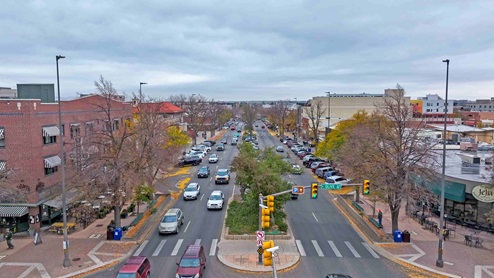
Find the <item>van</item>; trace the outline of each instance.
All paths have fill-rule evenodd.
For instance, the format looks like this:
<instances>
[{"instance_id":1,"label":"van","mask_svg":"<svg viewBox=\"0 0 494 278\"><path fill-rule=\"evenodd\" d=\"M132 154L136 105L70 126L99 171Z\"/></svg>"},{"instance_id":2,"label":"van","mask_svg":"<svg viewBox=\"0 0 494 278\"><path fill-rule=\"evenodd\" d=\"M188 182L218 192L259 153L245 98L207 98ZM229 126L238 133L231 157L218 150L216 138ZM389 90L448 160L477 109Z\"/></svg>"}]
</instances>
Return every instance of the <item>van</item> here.
<instances>
[{"instance_id":1,"label":"van","mask_svg":"<svg viewBox=\"0 0 494 278\"><path fill-rule=\"evenodd\" d=\"M206 267L206 257L204 253L203 245L189 245L186 249L179 262L177 262L178 268L177 266L176 277L202 277L204 270Z\"/></svg>"},{"instance_id":2,"label":"van","mask_svg":"<svg viewBox=\"0 0 494 278\"><path fill-rule=\"evenodd\" d=\"M117 274L116 278L146 278L150 277L150 270L151 268L149 260L144 256L131 256Z\"/></svg>"}]
</instances>

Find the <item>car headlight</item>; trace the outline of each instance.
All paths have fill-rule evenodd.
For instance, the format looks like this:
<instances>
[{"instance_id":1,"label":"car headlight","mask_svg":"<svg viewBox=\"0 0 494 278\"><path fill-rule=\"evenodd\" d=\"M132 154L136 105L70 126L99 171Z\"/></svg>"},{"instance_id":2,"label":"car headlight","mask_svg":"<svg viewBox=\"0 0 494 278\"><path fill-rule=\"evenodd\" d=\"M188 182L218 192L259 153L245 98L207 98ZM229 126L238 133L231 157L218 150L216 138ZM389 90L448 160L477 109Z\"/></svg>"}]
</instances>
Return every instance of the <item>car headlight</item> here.
<instances>
[{"instance_id":1,"label":"car headlight","mask_svg":"<svg viewBox=\"0 0 494 278\"><path fill-rule=\"evenodd\" d=\"M177 278L180 278L180 275L178 274L177 273L175 277Z\"/></svg>"},{"instance_id":2,"label":"car headlight","mask_svg":"<svg viewBox=\"0 0 494 278\"><path fill-rule=\"evenodd\" d=\"M199 278L200 277L198 272L194 277L195 278Z\"/></svg>"}]
</instances>

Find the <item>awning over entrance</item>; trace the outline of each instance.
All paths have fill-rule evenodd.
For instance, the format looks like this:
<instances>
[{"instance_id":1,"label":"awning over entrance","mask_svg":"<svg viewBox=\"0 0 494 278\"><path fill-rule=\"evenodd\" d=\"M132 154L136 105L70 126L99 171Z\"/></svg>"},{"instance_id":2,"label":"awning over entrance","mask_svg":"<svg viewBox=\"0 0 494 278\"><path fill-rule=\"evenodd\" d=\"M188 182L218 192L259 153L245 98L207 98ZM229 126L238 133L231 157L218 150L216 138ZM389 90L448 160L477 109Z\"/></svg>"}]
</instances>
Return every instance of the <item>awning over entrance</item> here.
<instances>
[{"instance_id":1,"label":"awning over entrance","mask_svg":"<svg viewBox=\"0 0 494 278\"><path fill-rule=\"evenodd\" d=\"M462 203L465 202L465 188L466 188L465 184L454 182L449 181L445 181L445 198L453 201ZM427 184L427 185L433 192L435 194L439 196L441 195L441 183L432 183L432 182Z\"/></svg>"},{"instance_id":2,"label":"awning over entrance","mask_svg":"<svg viewBox=\"0 0 494 278\"><path fill-rule=\"evenodd\" d=\"M61 165L61 160L59 156L53 156L44 159L45 167L46 168L51 168L55 167L59 165Z\"/></svg>"},{"instance_id":3,"label":"awning over entrance","mask_svg":"<svg viewBox=\"0 0 494 278\"><path fill-rule=\"evenodd\" d=\"M26 214L28 214L28 207L10 206L0 206L0 217L20 217Z\"/></svg>"},{"instance_id":4,"label":"awning over entrance","mask_svg":"<svg viewBox=\"0 0 494 278\"><path fill-rule=\"evenodd\" d=\"M63 196L59 195L54 198L46 201L42 204L58 209L62 208L62 197ZM66 196L66 201L67 205L70 204L77 199L78 195L78 191L76 190L68 190Z\"/></svg>"},{"instance_id":5,"label":"awning over entrance","mask_svg":"<svg viewBox=\"0 0 494 278\"><path fill-rule=\"evenodd\" d=\"M56 126L51 126L47 127L44 127L42 128L43 132L43 136L45 137L49 137L56 136L60 135L60 131L58 127Z\"/></svg>"}]
</instances>

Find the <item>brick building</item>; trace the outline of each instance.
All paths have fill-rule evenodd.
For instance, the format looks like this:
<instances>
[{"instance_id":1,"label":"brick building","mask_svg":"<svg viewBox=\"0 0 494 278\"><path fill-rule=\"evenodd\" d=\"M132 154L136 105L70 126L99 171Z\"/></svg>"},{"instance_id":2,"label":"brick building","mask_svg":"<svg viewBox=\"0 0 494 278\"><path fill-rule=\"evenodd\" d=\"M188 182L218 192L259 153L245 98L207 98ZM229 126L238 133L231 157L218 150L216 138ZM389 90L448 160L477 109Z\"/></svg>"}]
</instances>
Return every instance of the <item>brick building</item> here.
<instances>
[{"instance_id":1,"label":"brick building","mask_svg":"<svg viewBox=\"0 0 494 278\"><path fill-rule=\"evenodd\" d=\"M61 213L61 174L59 168L61 164L60 149L60 137L58 103L42 103L40 99L0 99L0 171L8 171L7 183L22 188L29 193L26 202L18 203L0 203L0 224L8 224L18 231L24 231L30 228L39 228L42 222L49 221ZM99 95L91 95L72 100L61 102L62 124L61 128L64 138L64 148L66 160L66 173L68 178L76 174L74 170L77 163L88 154L87 150L80 149L81 142L94 131L99 130L118 129L126 119L132 119L132 103L109 99ZM77 197L73 192L68 192L68 202ZM106 113L101 107L111 107L111 113Z\"/></svg>"}]
</instances>

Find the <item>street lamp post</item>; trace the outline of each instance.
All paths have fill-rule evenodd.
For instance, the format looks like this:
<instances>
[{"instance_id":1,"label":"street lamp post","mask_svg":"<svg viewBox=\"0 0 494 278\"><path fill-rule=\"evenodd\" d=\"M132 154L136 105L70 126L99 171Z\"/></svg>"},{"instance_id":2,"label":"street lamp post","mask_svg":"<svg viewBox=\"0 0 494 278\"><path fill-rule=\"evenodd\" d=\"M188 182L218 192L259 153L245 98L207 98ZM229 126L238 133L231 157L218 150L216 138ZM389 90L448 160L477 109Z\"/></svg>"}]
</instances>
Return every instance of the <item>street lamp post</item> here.
<instances>
[{"instance_id":1,"label":"street lamp post","mask_svg":"<svg viewBox=\"0 0 494 278\"><path fill-rule=\"evenodd\" d=\"M448 90L449 68L449 64L451 60L447 59L442 61L447 63L446 80L445 102L444 109L444 131L443 137L442 166L442 171L441 194L441 198L439 228L439 230L438 257L436 262L436 266L441 268L444 266L443 255L443 242L444 238L443 229L444 214L445 200L445 171L446 149L446 140L447 124L448 102Z\"/></svg>"},{"instance_id":2,"label":"street lamp post","mask_svg":"<svg viewBox=\"0 0 494 278\"><path fill-rule=\"evenodd\" d=\"M69 245L67 227L67 210L66 195L65 172L65 163L64 140L64 131L62 134L62 124L61 101L60 93L59 70L59 60L66 57L58 54L56 57L57 80L58 100L58 114L59 118L60 138L60 146L61 168L61 172L62 194L62 204L63 226L63 250L64 254L63 267L66 268L71 267L71 263L69 257Z\"/></svg>"},{"instance_id":3,"label":"street lamp post","mask_svg":"<svg viewBox=\"0 0 494 278\"><path fill-rule=\"evenodd\" d=\"M143 100L142 89L142 85L144 85L148 84L144 82L140 82L140 83L139 87L140 85L139 94L140 102L144 101Z\"/></svg>"},{"instance_id":4,"label":"street lamp post","mask_svg":"<svg viewBox=\"0 0 494 278\"><path fill-rule=\"evenodd\" d=\"M327 133L329 133L331 124L331 105L330 96L330 92L326 92L326 93L328 96L328 122Z\"/></svg>"}]
</instances>

